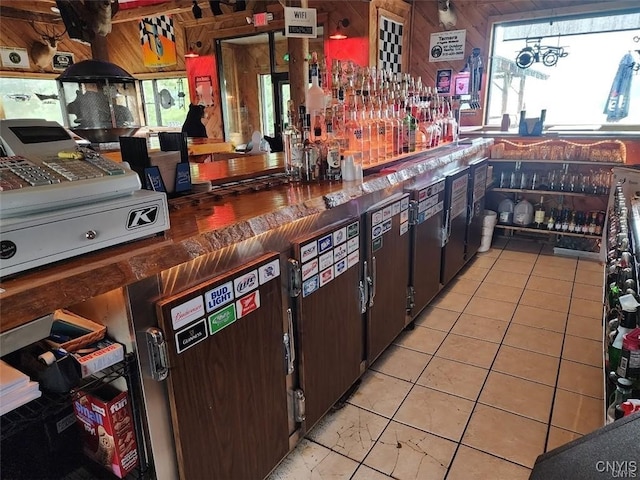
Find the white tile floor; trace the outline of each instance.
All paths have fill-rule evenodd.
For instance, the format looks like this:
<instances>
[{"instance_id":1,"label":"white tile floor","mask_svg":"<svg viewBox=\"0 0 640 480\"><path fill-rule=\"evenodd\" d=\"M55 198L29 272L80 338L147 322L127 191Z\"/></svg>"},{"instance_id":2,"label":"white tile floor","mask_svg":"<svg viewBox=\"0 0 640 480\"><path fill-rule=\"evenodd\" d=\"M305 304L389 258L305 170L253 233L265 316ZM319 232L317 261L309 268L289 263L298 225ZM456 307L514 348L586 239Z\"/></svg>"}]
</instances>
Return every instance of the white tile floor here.
<instances>
[{"instance_id":1,"label":"white tile floor","mask_svg":"<svg viewBox=\"0 0 640 480\"><path fill-rule=\"evenodd\" d=\"M400 479L495 480L527 479L538 455L602 426L604 416L601 319L602 266L594 262L550 256L538 243L496 241L490 251L477 256L416 320L414 329L403 332L364 375L361 384L342 409L327 414L270 476L270 480L341 479L364 480Z\"/></svg>"}]
</instances>

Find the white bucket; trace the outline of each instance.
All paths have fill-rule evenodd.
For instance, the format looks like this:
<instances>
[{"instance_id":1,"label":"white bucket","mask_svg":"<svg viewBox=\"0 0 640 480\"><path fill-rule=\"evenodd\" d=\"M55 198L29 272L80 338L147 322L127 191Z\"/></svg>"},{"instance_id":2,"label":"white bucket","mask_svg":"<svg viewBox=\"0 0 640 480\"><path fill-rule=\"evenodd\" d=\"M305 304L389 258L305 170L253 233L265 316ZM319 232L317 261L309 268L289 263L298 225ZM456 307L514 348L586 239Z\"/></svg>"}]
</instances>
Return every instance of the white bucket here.
<instances>
[{"instance_id":1,"label":"white bucket","mask_svg":"<svg viewBox=\"0 0 640 480\"><path fill-rule=\"evenodd\" d=\"M497 213L493 211L488 210L484 210L484 212L483 225L487 227L490 226L492 227L496 225L497 221Z\"/></svg>"},{"instance_id":2,"label":"white bucket","mask_svg":"<svg viewBox=\"0 0 640 480\"><path fill-rule=\"evenodd\" d=\"M490 249L492 240L492 235L483 235L481 239L481 244L477 251L481 253L487 251Z\"/></svg>"},{"instance_id":3,"label":"white bucket","mask_svg":"<svg viewBox=\"0 0 640 480\"><path fill-rule=\"evenodd\" d=\"M493 235L494 227L493 225L490 226L484 225L482 229L482 235L491 237Z\"/></svg>"}]
</instances>

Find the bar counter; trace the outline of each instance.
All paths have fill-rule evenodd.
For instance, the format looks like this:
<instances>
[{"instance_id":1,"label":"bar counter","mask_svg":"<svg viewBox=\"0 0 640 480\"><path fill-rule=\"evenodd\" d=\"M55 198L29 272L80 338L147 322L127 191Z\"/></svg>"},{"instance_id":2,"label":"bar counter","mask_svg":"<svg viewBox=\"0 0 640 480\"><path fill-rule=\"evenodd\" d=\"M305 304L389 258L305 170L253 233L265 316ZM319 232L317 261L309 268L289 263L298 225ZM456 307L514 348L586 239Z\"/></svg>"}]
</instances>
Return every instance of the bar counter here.
<instances>
[{"instance_id":1,"label":"bar counter","mask_svg":"<svg viewBox=\"0 0 640 480\"><path fill-rule=\"evenodd\" d=\"M162 235L104 249L19 274L0 281L0 332L4 332L61 308L76 304L93 297L128 285L199 257L251 238L291 222L338 206L364 195L385 189L444 167L449 164L458 163L488 155L488 148L494 141L490 139L477 139L471 144L455 146L451 145L432 150L405 154L392 160L384 170L366 172L363 181L310 184L290 184L242 195L219 198L209 192L176 199L169 202L171 228ZM219 182L234 172L233 164L249 159L243 158L216 163L191 165L195 181L200 177ZM281 164L281 156L272 154L251 160L260 166ZM251 170L249 166L238 163L235 167L235 173Z\"/></svg>"}]
</instances>

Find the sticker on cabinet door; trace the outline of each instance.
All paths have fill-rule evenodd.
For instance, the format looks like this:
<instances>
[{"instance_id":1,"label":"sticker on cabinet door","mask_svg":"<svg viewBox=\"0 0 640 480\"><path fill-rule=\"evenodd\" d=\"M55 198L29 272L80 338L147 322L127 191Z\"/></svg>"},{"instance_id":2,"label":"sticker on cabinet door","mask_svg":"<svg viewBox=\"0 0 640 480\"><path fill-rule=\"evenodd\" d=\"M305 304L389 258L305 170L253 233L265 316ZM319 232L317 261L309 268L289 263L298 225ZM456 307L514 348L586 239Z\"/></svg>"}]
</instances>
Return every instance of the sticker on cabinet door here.
<instances>
[{"instance_id":1,"label":"sticker on cabinet door","mask_svg":"<svg viewBox=\"0 0 640 480\"><path fill-rule=\"evenodd\" d=\"M392 213L394 216L400 213L401 211L401 205L400 200L392 205Z\"/></svg>"},{"instance_id":2,"label":"sticker on cabinet door","mask_svg":"<svg viewBox=\"0 0 640 480\"><path fill-rule=\"evenodd\" d=\"M436 205L436 212L439 212L443 210L443 206L444 202L442 201L440 202Z\"/></svg>"},{"instance_id":3,"label":"sticker on cabinet door","mask_svg":"<svg viewBox=\"0 0 640 480\"><path fill-rule=\"evenodd\" d=\"M178 354L182 353L186 350L203 341L208 337L208 334L205 319L202 320L180 331L175 334L176 349Z\"/></svg>"},{"instance_id":4,"label":"sticker on cabinet door","mask_svg":"<svg viewBox=\"0 0 640 480\"><path fill-rule=\"evenodd\" d=\"M424 189L419 191L418 194L418 201L420 201L426 199L429 194L430 196L430 191L431 187L428 188L430 189Z\"/></svg>"},{"instance_id":5,"label":"sticker on cabinet door","mask_svg":"<svg viewBox=\"0 0 640 480\"><path fill-rule=\"evenodd\" d=\"M428 202L425 200L421 201L420 201L418 205L418 212L421 213L427 210L428 206Z\"/></svg>"},{"instance_id":6,"label":"sticker on cabinet door","mask_svg":"<svg viewBox=\"0 0 640 480\"><path fill-rule=\"evenodd\" d=\"M319 261L317 258L309 262L303 264L301 268L301 272L302 280L306 280L312 276L318 273L319 269L318 267Z\"/></svg>"},{"instance_id":7,"label":"sticker on cabinet door","mask_svg":"<svg viewBox=\"0 0 640 480\"><path fill-rule=\"evenodd\" d=\"M359 222L357 221L347 226L347 238L350 239L359 235Z\"/></svg>"},{"instance_id":8,"label":"sticker on cabinet door","mask_svg":"<svg viewBox=\"0 0 640 480\"><path fill-rule=\"evenodd\" d=\"M409 215L409 211L407 210L405 210L400 213L400 222L403 223L407 221L408 221Z\"/></svg>"},{"instance_id":9,"label":"sticker on cabinet door","mask_svg":"<svg viewBox=\"0 0 640 480\"><path fill-rule=\"evenodd\" d=\"M324 252L325 252L333 247L333 236L332 234L328 234L318 240L318 253L320 254Z\"/></svg>"},{"instance_id":10,"label":"sticker on cabinet door","mask_svg":"<svg viewBox=\"0 0 640 480\"><path fill-rule=\"evenodd\" d=\"M347 270L347 259L343 259L336 263L334 267L335 271L335 277L337 277L343 273Z\"/></svg>"},{"instance_id":11,"label":"sticker on cabinet door","mask_svg":"<svg viewBox=\"0 0 640 480\"><path fill-rule=\"evenodd\" d=\"M203 299L201 295L199 295L171 309L171 316L173 329L177 330L190 323L205 316L205 309Z\"/></svg>"},{"instance_id":12,"label":"sticker on cabinet door","mask_svg":"<svg viewBox=\"0 0 640 480\"><path fill-rule=\"evenodd\" d=\"M258 268L259 281L260 285L262 285L267 282L273 279L278 277L280 274L280 264L279 259L276 259Z\"/></svg>"},{"instance_id":13,"label":"sticker on cabinet door","mask_svg":"<svg viewBox=\"0 0 640 480\"><path fill-rule=\"evenodd\" d=\"M372 215L372 225L376 225L382 222L383 220L383 212L380 210L375 212Z\"/></svg>"},{"instance_id":14,"label":"sticker on cabinet door","mask_svg":"<svg viewBox=\"0 0 640 480\"><path fill-rule=\"evenodd\" d=\"M319 256L319 269L322 270L326 269L334 263L333 251L329 251Z\"/></svg>"},{"instance_id":15,"label":"sticker on cabinet door","mask_svg":"<svg viewBox=\"0 0 640 480\"><path fill-rule=\"evenodd\" d=\"M235 279L234 280L234 289L236 297L239 297L256 288L259 286L258 272L257 270L253 270L246 273Z\"/></svg>"},{"instance_id":16,"label":"sticker on cabinet door","mask_svg":"<svg viewBox=\"0 0 640 480\"><path fill-rule=\"evenodd\" d=\"M408 222L402 222L400 226L400 235L405 235L403 234L407 233L409 226Z\"/></svg>"},{"instance_id":17,"label":"sticker on cabinet door","mask_svg":"<svg viewBox=\"0 0 640 480\"><path fill-rule=\"evenodd\" d=\"M334 245L338 245L342 243L347 240L346 229L346 227L343 227L333 232L333 243Z\"/></svg>"},{"instance_id":18,"label":"sticker on cabinet door","mask_svg":"<svg viewBox=\"0 0 640 480\"><path fill-rule=\"evenodd\" d=\"M388 219L392 217L393 211L392 205L387 207L383 208L383 221Z\"/></svg>"},{"instance_id":19,"label":"sticker on cabinet door","mask_svg":"<svg viewBox=\"0 0 640 480\"><path fill-rule=\"evenodd\" d=\"M230 281L226 283L208 291L204 295L206 310L208 313L230 302L234 299L233 288L233 283Z\"/></svg>"},{"instance_id":20,"label":"sticker on cabinet door","mask_svg":"<svg viewBox=\"0 0 640 480\"><path fill-rule=\"evenodd\" d=\"M305 245L301 246L301 253L300 251L301 258L301 262L305 262L309 260L317 255L317 241L312 242Z\"/></svg>"},{"instance_id":21,"label":"sticker on cabinet door","mask_svg":"<svg viewBox=\"0 0 640 480\"><path fill-rule=\"evenodd\" d=\"M347 244L343 244L336 247L333 252L334 261L336 262L344 258L346 258L348 252L347 251Z\"/></svg>"},{"instance_id":22,"label":"sticker on cabinet door","mask_svg":"<svg viewBox=\"0 0 640 480\"><path fill-rule=\"evenodd\" d=\"M409 208L409 198L407 197L401 199L401 210L405 210Z\"/></svg>"},{"instance_id":23,"label":"sticker on cabinet door","mask_svg":"<svg viewBox=\"0 0 640 480\"><path fill-rule=\"evenodd\" d=\"M392 219L389 219L382 223L383 231L383 233L385 233L391 230L392 226Z\"/></svg>"},{"instance_id":24,"label":"sticker on cabinet door","mask_svg":"<svg viewBox=\"0 0 640 480\"><path fill-rule=\"evenodd\" d=\"M334 277L333 266L332 266L319 273L320 278L319 282L319 286L322 287L331 281Z\"/></svg>"},{"instance_id":25,"label":"sticker on cabinet door","mask_svg":"<svg viewBox=\"0 0 640 480\"><path fill-rule=\"evenodd\" d=\"M302 290L303 296L303 298L306 297L317 290L319 287L319 280L318 275L314 275L313 277L303 282Z\"/></svg>"},{"instance_id":26,"label":"sticker on cabinet door","mask_svg":"<svg viewBox=\"0 0 640 480\"><path fill-rule=\"evenodd\" d=\"M235 305L231 304L224 308L213 313L208 317L209 327L209 334L213 335L236 321L236 314Z\"/></svg>"},{"instance_id":27,"label":"sticker on cabinet door","mask_svg":"<svg viewBox=\"0 0 640 480\"><path fill-rule=\"evenodd\" d=\"M381 237L373 240L372 245L372 251L374 252L382 248L383 244L383 238Z\"/></svg>"},{"instance_id":28,"label":"sticker on cabinet door","mask_svg":"<svg viewBox=\"0 0 640 480\"><path fill-rule=\"evenodd\" d=\"M359 239L360 238L356 237L349 240L347 244L347 251L348 253L352 253L354 250L358 249Z\"/></svg>"},{"instance_id":29,"label":"sticker on cabinet door","mask_svg":"<svg viewBox=\"0 0 640 480\"><path fill-rule=\"evenodd\" d=\"M258 289L245 296L236 301L236 308L237 318L239 319L256 310L260 307L260 293Z\"/></svg>"},{"instance_id":30,"label":"sticker on cabinet door","mask_svg":"<svg viewBox=\"0 0 640 480\"><path fill-rule=\"evenodd\" d=\"M347 262L348 265L347 268L350 268L359 263L359 250L357 250L348 255Z\"/></svg>"},{"instance_id":31,"label":"sticker on cabinet door","mask_svg":"<svg viewBox=\"0 0 640 480\"><path fill-rule=\"evenodd\" d=\"M373 226L372 231L372 238L375 239L383 234L383 224L381 224Z\"/></svg>"}]
</instances>

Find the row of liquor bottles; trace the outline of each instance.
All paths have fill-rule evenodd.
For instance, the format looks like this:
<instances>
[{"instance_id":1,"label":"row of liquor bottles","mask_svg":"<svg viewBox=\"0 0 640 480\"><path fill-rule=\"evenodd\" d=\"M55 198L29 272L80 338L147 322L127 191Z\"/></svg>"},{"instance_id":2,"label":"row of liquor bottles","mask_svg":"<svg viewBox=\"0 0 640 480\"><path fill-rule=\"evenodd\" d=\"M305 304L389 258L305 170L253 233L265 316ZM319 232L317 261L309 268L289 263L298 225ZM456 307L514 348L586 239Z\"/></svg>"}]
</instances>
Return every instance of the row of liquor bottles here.
<instances>
[{"instance_id":1,"label":"row of liquor bottles","mask_svg":"<svg viewBox=\"0 0 640 480\"><path fill-rule=\"evenodd\" d=\"M500 172L498 184L499 188L554 191L580 193L598 195L603 195L608 194L610 187L612 174L610 170L591 170L587 172L568 172L564 170L552 170L547 172L539 171L504 170Z\"/></svg>"}]
</instances>

